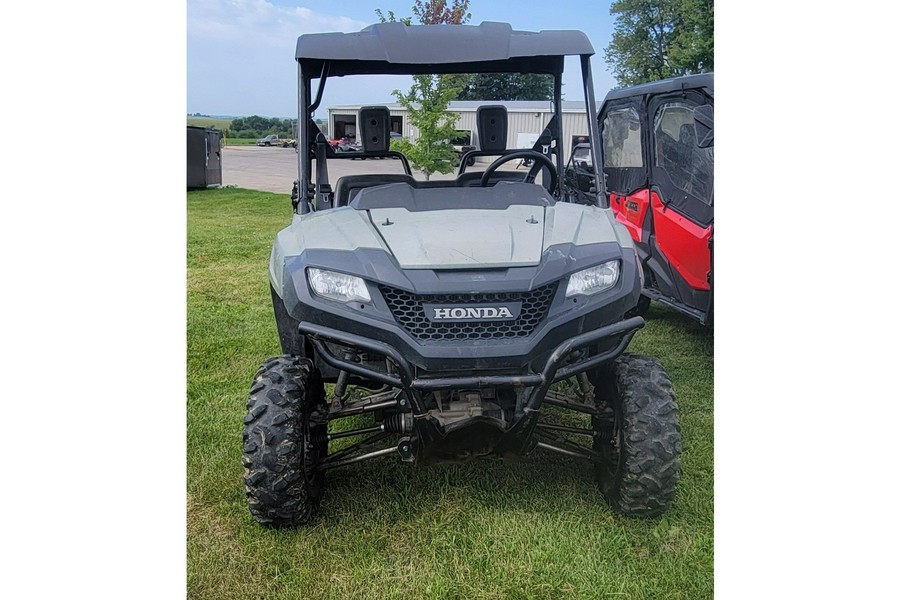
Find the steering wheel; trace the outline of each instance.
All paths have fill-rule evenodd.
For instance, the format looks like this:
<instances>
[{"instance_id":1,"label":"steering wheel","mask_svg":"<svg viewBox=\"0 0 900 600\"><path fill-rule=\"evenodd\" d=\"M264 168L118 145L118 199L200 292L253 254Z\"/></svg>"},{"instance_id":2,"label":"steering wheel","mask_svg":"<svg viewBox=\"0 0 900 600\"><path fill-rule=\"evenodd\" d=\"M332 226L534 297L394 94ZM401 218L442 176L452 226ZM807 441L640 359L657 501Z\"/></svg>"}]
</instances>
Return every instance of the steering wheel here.
<instances>
[{"instance_id":1,"label":"steering wheel","mask_svg":"<svg viewBox=\"0 0 900 600\"><path fill-rule=\"evenodd\" d=\"M550 173L550 183L549 190L556 190L559 177L554 164L547 155L542 154L532 150L519 150L501 156L491 163L485 170L482 175L480 183L481 187L487 187L491 177L501 165L513 160L520 159L534 159L534 164L524 177L523 183L533 183L541 167L546 166Z\"/></svg>"}]
</instances>

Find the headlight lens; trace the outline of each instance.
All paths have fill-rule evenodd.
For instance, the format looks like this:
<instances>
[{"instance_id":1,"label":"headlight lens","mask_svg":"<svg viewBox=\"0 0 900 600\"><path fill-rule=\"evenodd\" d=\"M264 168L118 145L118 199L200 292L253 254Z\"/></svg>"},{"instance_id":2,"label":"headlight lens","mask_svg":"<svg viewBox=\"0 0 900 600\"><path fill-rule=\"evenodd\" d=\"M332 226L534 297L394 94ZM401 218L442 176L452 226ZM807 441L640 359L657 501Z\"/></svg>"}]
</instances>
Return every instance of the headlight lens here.
<instances>
[{"instance_id":1,"label":"headlight lens","mask_svg":"<svg viewBox=\"0 0 900 600\"><path fill-rule=\"evenodd\" d=\"M317 295L332 300L343 302L357 301L362 302L370 302L371 298L364 280L355 276L314 268L307 268L308 280L312 288Z\"/></svg>"},{"instance_id":2,"label":"headlight lens","mask_svg":"<svg viewBox=\"0 0 900 600\"><path fill-rule=\"evenodd\" d=\"M608 289L615 285L618 279L619 273L619 260L613 260L594 267L582 270L570 276L566 292L566 297L581 294L589 295L598 293Z\"/></svg>"}]
</instances>

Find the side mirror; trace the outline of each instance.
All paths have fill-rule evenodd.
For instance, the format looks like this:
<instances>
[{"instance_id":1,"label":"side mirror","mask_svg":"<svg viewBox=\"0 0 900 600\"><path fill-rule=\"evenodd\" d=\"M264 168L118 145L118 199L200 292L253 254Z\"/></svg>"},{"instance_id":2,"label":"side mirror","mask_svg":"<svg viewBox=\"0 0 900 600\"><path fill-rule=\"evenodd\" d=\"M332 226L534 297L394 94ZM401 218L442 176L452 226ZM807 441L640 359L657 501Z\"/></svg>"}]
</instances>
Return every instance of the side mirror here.
<instances>
[{"instance_id":1,"label":"side mirror","mask_svg":"<svg viewBox=\"0 0 900 600\"><path fill-rule=\"evenodd\" d=\"M698 141L698 147L703 148L714 146L714 115L713 106L709 105L703 105L694 109L694 123L696 138Z\"/></svg>"}]
</instances>

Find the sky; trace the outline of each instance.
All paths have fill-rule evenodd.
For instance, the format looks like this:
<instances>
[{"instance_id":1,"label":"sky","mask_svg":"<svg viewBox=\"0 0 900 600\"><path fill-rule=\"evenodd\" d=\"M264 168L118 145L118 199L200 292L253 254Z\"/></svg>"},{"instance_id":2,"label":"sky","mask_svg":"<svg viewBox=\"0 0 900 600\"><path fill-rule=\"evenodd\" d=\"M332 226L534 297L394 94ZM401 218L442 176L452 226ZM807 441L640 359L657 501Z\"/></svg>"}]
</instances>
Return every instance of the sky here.
<instances>
[{"instance_id":1,"label":"sky","mask_svg":"<svg viewBox=\"0 0 900 600\"><path fill-rule=\"evenodd\" d=\"M374 10L379 7L386 16L390 9L399 17L412 15L413 0L187 0L187 112L211 115L238 116L296 117L296 66L294 55L297 37L304 33L357 31L379 20ZM587 35L595 49L592 65L596 94L600 99L615 84L603 58L603 50L610 43L614 20L609 14L609 0L590 2L574 0L518 0L514 2L493 0L470 0L471 25L486 21L510 22L513 29L531 31L546 29L579 29ZM408 90L410 78L395 76L371 76L364 78L329 79L322 106L346 104L380 104L394 101L391 90ZM578 59L568 58L565 67L563 92L566 99L583 100Z\"/></svg>"}]
</instances>

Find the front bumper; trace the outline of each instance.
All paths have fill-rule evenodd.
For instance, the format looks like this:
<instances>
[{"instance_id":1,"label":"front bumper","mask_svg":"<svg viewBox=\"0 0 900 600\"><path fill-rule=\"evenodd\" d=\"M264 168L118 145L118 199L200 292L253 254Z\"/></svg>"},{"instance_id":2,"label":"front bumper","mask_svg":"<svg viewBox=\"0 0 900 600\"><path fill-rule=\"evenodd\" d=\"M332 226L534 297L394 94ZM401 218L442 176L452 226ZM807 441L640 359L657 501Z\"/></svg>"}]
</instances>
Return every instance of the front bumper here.
<instances>
[{"instance_id":1,"label":"front bumper","mask_svg":"<svg viewBox=\"0 0 900 600\"><path fill-rule=\"evenodd\" d=\"M552 384L583 372L615 358L624 351L633 336L644 324L642 317L633 317L573 337L556 346L550 354L541 371L510 375L488 375L432 377L416 377L412 366L397 349L383 342L308 322L299 323L299 331L311 341L320 359L334 368L402 390L409 399L414 416L422 417L427 411L422 393L438 390L509 386L531 388L523 413L527 414L539 410L547 391ZM377 370L365 365L335 355L325 342L331 342L384 356L390 360L397 369L397 374ZM605 347L598 354L581 356L570 362L573 353L591 346Z\"/></svg>"}]
</instances>

